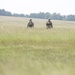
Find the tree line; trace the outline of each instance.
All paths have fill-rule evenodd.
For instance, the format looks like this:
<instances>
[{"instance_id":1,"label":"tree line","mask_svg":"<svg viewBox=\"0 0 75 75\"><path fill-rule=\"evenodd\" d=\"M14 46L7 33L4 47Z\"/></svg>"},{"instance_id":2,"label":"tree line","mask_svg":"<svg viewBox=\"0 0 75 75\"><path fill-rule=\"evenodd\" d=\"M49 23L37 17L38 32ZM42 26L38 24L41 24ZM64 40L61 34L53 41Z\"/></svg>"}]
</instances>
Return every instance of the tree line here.
<instances>
[{"instance_id":1,"label":"tree line","mask_svg":"<svg viewBox=\"0 0 75 75\"><path fill-rule=\"evenodd\" d=\"M48 12L44 13L45 12L33 13L28 14L30 15L26 14L22 14L14 13L12 14L11 12L7 11L4 9L0 9L0 16L10 16L21 17L34 18L45 19L49 19L49 18L53 20L62 20L71 21L75 21L75 15L70 14L72 15L60 15L60 13L54 13L52 14Z\"/></svg>"}]
</instances>

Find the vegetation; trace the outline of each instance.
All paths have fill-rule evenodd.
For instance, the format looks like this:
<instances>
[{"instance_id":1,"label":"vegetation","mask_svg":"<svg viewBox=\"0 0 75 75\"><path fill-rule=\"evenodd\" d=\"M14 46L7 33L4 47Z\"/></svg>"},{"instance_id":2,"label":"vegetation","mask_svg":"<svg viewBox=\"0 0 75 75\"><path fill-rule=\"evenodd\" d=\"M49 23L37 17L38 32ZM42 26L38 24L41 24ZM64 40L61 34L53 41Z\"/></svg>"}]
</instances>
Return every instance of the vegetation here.
<instances>
[{"instance_id":1,"label":"vegetation","mask_svg":"<svg viewBox=\"0 0 75 75\"><path fill-rule=\"evenodd\" d=\"M45 19L33 19L35 26L34 28L27 28L27 24L29 20L29 18L13 17L6 17L0 16L0 75L75 75L75 22L63 21L52 20L54 28L52 29L46 29L45 25L46 21Z\"/></svg>"},{"instance_id":2,"label":"vegetation","mask_svg":"<svg viewBox=\"0 0 75 75\"><path fill-rule=\"evenodd\" d=\"M45 12L35 13L31 13L30 15L26 14L27 15L23 14L19 14L17 13L11 14L13 13L3 10L5 9L0 9L0 15L5 16L10 16L21 17L34 18L47 19L49 18L53 20L62 20L71 21L75 21L75 15L70 14L72 15L63 15L63 16L58 13L56 13L50 14L49 12L43 13Z\"/></svg>"}]
</instances>

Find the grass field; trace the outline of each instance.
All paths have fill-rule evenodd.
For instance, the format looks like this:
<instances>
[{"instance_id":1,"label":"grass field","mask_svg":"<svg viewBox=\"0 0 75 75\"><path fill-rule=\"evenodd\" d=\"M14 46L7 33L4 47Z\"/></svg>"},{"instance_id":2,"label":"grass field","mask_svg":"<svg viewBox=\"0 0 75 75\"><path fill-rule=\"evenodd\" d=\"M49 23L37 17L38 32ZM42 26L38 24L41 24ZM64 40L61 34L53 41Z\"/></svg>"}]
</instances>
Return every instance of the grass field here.
<instances>
[{"instance_id":1,"label":"grass field","mask_svg":"<svg viewBox=\"0 0 75 75\"><path fill-rule=\"evenodd\" d=\"M0 16L0 75L75 75L75 22L69 21L62 21L52 20L54 28L52 29L46 29L45 24L47 20L43 19L33 19L33 20L35 24L34 28L27 28L27 23L29 22L29 18L13 17L6 17Z\"/></svg>"}]
</instances>

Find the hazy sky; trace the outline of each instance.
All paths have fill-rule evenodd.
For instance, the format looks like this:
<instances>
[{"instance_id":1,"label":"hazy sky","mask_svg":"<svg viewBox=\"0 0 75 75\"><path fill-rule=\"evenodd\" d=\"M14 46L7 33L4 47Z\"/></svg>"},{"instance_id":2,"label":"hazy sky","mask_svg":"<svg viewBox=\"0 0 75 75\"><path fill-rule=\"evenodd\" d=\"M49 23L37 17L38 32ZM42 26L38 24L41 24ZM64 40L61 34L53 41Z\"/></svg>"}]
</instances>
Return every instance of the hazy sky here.
<instances>
[{"instance_id":1,"label":"hazy sky","mask_svg":"<svg viewBox=\"0 0 75 75\"><path fill-rule=\"evenodd\" d=\"M21 13L26 14L35 13L42 12L46 12L55 13L53 12L60 13L62 15L74 14L75 16L75 0L0 0L0 9L4 9L13 13Z\"/></svg>"}]
</instances>

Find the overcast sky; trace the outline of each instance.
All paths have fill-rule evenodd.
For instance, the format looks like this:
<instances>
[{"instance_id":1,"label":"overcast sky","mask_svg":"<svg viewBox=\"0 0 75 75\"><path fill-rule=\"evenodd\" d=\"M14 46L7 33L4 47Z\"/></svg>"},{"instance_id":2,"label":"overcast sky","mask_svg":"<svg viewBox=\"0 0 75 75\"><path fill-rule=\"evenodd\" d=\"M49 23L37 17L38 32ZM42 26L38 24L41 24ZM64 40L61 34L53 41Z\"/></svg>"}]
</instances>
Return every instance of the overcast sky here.
<instances>
[{"instance_id":1,"label":"overcast sky","mask_svg":"<svg viewBox=\"0 0 75 75\"><path fill-rule=\"evenodd\" d=\"M61 15L65 15L74 14L75 16L75 0L0 0L0 9L6 9L4 10L9 11L13 13L21 13L26 14L35 13L44 12L55 13L53 12L60 13Z\"/></svg>"}]
</instances>

